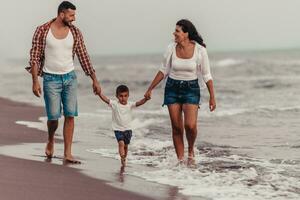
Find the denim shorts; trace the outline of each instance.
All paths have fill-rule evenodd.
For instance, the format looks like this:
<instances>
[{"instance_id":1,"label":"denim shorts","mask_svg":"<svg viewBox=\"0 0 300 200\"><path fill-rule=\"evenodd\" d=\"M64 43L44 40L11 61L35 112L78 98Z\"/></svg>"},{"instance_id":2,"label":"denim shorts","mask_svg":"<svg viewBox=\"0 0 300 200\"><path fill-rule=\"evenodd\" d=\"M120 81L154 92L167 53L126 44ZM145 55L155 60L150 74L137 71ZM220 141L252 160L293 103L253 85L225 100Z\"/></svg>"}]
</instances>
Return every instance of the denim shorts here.
<instances>
[{"instance_id":1,"label":"denim shorts","mask_svg":"<svg viewBox=\"0 0 300 200\"><path fill-rule=\"evenodd\" d=\"M45 104L48 120L56 120L61 117L61 112L63 108L64 116L71 117L78 116L77 99L77 78L75 73L76 72L72 71L68 73L60 75L55 74L43 73L43 88Z\"/></svg>"},{"instance_id":2,"label":"denim shorts","mask_svg":"<svg viewBox=\"0 0 300 200\"><path fill-rule=\"evenodd\" d=\"M163 105L168 105L177 103L182 104L194 104L198 105L200 102L200 90L198 82L198 79L188 81L180 80L176 80L169 77L168 76L166 83L164 97L164 101Z\"/></svg>"},{"instance_id":3,"label":"denim shorts","mask_svg":"<svg viewBox=\"0 0 300 200\"><path fill-rule=\"evenodd\" d=\"M118 142L121 141L125 141L123 142L127 145L131 143L130 142L132 135L132 130L120 131L115 130L115 132L114 130L115 136Z\"/></svg>"}]
</instances>

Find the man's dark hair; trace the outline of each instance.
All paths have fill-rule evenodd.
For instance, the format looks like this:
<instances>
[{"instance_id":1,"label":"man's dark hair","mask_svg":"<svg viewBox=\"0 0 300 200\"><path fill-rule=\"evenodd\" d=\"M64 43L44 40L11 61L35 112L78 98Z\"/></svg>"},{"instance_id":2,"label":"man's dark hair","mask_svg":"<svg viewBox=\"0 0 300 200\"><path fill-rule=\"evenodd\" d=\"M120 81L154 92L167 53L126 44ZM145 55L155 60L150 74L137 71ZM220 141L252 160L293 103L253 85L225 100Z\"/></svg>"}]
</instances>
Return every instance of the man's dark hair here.
<instances>
[{"instance_id":1,"label":"man's dark hair","mask_svg":"<svg viewBox=\"0 0 300 200\"><path fill-rule=\"evenodd\" d=\"M68 1L63 1L58 7L58 14L64 11L65 10L69 9L76 10L76 6L70 2Z\"/></svg>"},{"instance_id":2,"label":"man's dark hair","mask_svg":"<svg viewBox=\"0 0 300 200\"><path fill-rule=\"evenodd\" d=\"M125 85L119 85L116 89L116 95L117 95L124 92L129 92L129 88Z\"/></svg>"}]
</instances>

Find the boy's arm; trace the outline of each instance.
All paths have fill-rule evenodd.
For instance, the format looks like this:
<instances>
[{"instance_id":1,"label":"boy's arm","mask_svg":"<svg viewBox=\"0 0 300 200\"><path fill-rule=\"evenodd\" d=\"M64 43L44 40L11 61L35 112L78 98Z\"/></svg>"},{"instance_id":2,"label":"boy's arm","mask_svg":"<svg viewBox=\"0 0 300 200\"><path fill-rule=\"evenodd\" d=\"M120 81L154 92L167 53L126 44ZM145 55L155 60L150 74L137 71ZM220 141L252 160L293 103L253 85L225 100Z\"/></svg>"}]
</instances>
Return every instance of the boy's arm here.
<instances>
[{"instance_id":1,"label":"boy's arm","mask_svg":"<svg viewBox=\"0 0 300 200\"><path fill-rule=\"evenodd\" d=\"M101 100L108 104L110 103L110 99L109 99L104 95L102 94L104 93L100 93L99 96Z\"/></svg>"},{"instance_id":2,"label":"boy's arm","mask_svg":"<svg viewBox=\"0 0 300 200\"><path fill-rule=\"evenodd\" d=\"M135 103L136 107L140 106L147 102L149 100L146 98L144 98L140 100Z\"/></svg>"}]
</instances>

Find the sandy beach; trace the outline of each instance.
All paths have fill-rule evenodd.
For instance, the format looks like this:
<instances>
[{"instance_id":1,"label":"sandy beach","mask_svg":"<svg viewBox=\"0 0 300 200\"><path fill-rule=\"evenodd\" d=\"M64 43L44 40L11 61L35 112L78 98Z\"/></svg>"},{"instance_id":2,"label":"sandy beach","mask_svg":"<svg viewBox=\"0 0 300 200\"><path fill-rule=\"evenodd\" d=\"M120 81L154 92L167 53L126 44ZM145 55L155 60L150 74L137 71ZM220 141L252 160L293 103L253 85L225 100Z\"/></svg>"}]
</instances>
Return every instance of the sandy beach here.
<instances>
[{"instance_id":1,"label":"sandy beach","mask_svg":"<svg viewBox=\"0 0 300 200\"><path fill-rule=\"evenodd\" d=\"M45 200L50 199L72 199L76 200L89 199L119 199L119 198L131 200L144 199L150 199L150 198L111 187L102 181L85 176L76 169L61 165L56 165L45 162L41 162L15 158L6 156L0 155L0 189L1 199L10 200L29 199L27 200L41 199ZM21 125L17 125L14 121L21 120L35 121L39 116L43 115L43 108L31 106L21 103L16 103L6 99L0 98L0 123L1 127L0 134L0 146L7 145L14 145L20 143L43 143L46 139L46 133L35 129L31 129ZM55 140L59 143L63 141Z\"/></svg>"}]
</instances>

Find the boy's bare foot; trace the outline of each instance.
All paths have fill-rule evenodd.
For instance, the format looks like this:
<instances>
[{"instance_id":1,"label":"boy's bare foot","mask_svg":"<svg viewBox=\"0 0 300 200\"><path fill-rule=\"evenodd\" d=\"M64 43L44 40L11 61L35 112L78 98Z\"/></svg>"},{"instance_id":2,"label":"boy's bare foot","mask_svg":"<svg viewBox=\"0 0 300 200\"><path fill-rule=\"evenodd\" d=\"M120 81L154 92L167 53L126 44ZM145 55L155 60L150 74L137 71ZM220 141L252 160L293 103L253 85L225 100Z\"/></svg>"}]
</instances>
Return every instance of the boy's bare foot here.
<instances>
[{"instance_id":1,"label":"boy's bare foot","mask_svg":"<svg viewBox=\"0 0 300 200\"><path fill-rule=\"evenodd\" d=\"M53 157L54 151L54 143L52 142L47 142L47 144L45 150L45 154L48 159L51 159Z\"/></svg>"},{"instance_id":2,"label":"boy's bare foot","mask_svg":"<svg viewBox=\"0 0 300 200\"><path fill-rule=\"evenodd\" d=\"M121 163L122 167L125 167L126 165L126 159L125 155L123 156L121 156Z\"/></svg>"}]
</instances>

